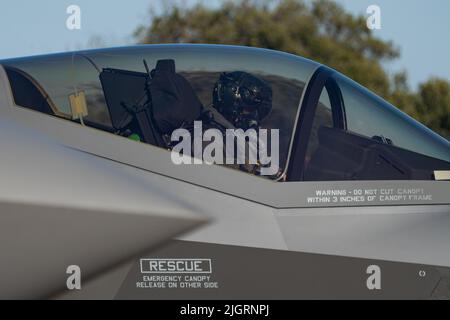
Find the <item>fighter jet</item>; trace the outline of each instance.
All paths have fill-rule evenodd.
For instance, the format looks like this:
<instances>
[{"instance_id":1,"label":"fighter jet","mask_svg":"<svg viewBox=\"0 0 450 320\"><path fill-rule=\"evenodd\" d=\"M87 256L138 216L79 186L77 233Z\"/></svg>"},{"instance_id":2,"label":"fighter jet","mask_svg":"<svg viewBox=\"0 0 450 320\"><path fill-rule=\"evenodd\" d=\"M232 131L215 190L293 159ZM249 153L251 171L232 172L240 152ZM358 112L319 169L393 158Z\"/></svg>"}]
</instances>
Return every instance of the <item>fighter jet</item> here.
<instances>
[{"instance_id":1,"label":"fighter jet","mask_svg":"<svg viewBox=\"0 0 450 320\"><path fill-rule=\"evenodd\" d=\"M123 280L125 270L138 259L169 246L172 259L198 259L195 249L207 244L211 248L227 248L227 258L239 259L244 249L270 255L276 252L295 253L299 252L450 267L450 143L367 89L331 68L295 55L266 49L220 45L173 44L136 46L91 50L0 60L0 142L2 149L2 165L0 169L0 298L39 298L51 296L66 289L67 266L79 265L84 279L99 279L108 274ZM247 171L246 166L204 161L201 147L181 155L191 161L174 162L174 131L194 133L191 126L196 120L221 132L238 128L277 131L266 143L267 149L276 152L277 173L262 175L260 160ZM259 106L266 102L264 113Z\"/></svg>"}]
</instances>

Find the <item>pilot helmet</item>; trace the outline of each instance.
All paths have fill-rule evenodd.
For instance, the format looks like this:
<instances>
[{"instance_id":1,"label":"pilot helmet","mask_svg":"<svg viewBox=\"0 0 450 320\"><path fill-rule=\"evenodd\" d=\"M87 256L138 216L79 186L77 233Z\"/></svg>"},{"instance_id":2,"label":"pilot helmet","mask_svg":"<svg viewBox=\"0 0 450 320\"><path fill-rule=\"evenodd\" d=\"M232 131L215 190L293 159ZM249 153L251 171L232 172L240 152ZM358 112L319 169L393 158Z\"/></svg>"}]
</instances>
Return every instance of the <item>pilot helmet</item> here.
<instances>
[{"instance_id":1,"label":"pilot helmet","mask_svg":"<svg viewBox=\"0 0 450 320\"><path fill-rule=\"evenodd\" d=\"M232 72L225 72L221 74L219 79L216 83L213 92L213 106L219 112L236 127L246 129L259 127L261 121L267 117L272 108L272 89L265 81L251 74L241 71L236 71Z\"/></svg>"}]
</instances>

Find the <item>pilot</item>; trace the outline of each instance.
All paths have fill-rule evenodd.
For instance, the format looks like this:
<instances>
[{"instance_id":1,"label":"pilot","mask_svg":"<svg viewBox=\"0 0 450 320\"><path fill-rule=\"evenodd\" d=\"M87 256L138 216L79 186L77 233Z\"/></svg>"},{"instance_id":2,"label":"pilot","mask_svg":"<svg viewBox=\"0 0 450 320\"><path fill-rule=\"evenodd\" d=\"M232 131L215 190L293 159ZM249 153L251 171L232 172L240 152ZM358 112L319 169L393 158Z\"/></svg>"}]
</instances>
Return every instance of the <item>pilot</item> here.
<instances>
[{"instance_id":1,"label":"pilot","mask_svg":"<svg viewBox=\"0 0 450 320\"><path fill-rule=\"evenodd\" d=\"M249 73L241 71L236 71L229 73L222 73L219 79L216 83L213 92L213 107L231 123L235 128L239 128L246 130L250 128L259 129L261 122L270 114L272 107L272 89L265 81Z\"/></svg>"},{"instance_id":2,"label":"pilot","mask_svg":"<svg viewBox=\"0 0 450 320\"><path fill-rule=\"evenodd\" d=\"M202 115L203 129L214 128L219 129L226 137L226 129L241 129L245 131L249 129L255 129L257 133L262 121L269 115L272 109L272 90L269 84L263 80L249 73L242 71L236 71L232 72L225 72L221 74L213 89L213 103ZM237 166L242 170L255 174L259 174L260 164L249 164L247 160L245 164L233 165L233 168ZM256 148L255 153L257 155L257 146L248 145L249 148ZM260 140L259 147L264 147Z\"/></svg>"}]
</instances>

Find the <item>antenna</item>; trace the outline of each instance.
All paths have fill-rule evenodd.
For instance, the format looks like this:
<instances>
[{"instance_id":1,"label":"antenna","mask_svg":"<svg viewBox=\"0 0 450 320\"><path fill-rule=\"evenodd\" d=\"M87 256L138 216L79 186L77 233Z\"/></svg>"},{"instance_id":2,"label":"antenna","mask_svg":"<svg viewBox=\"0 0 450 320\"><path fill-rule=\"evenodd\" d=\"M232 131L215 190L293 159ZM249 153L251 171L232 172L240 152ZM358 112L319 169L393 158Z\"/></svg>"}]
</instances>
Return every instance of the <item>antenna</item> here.
<instances>
[{"instance_id":1,"label":"antenna","mask_svg":"<svg viewBox=\"0 0 450 320\"><path fill-rule=\"evenodd\" d=\"M145 59L143 59L144 66L149 77L150 79L151 77L151 73L147 63Z\"/></svg>"}]
</instances>

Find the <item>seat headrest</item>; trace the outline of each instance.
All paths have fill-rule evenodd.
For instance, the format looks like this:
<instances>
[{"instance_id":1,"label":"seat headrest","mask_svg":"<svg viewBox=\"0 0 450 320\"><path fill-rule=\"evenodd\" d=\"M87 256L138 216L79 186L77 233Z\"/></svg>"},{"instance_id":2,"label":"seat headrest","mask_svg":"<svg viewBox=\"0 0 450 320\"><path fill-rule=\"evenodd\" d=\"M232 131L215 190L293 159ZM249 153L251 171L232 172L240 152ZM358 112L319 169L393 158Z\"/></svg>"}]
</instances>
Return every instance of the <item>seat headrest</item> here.
<instances>
[{"instance_id":1,"label":"seat headrest","mask_svg":"<svg viewBox=\"0 0 450 320\"><path fill-rule=\"evenodd\" d=\"M159 71L163 71L173 73L175 73L175 61L172 59L163 59L157 61L155 69Z\"/></svg>"}]
</instances>

